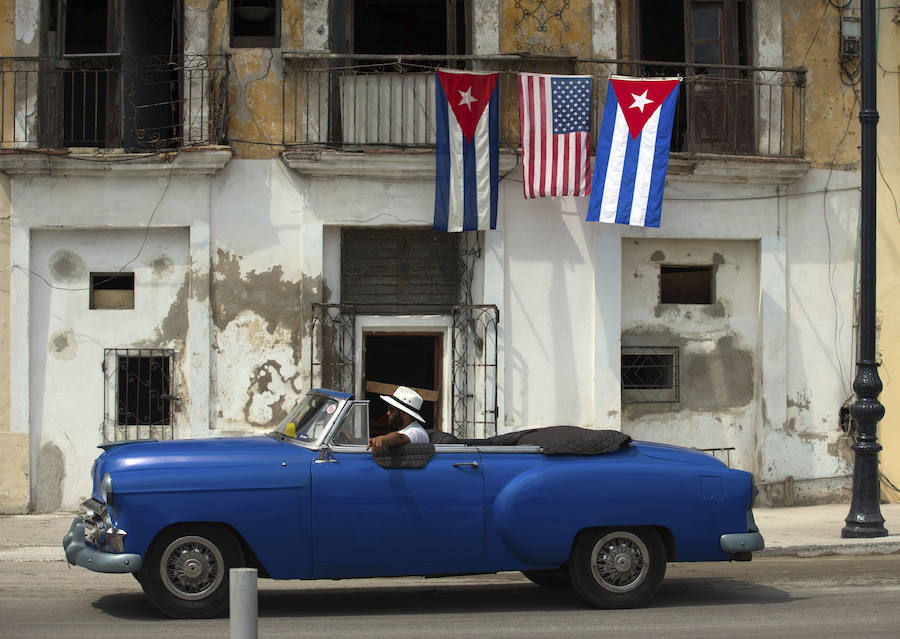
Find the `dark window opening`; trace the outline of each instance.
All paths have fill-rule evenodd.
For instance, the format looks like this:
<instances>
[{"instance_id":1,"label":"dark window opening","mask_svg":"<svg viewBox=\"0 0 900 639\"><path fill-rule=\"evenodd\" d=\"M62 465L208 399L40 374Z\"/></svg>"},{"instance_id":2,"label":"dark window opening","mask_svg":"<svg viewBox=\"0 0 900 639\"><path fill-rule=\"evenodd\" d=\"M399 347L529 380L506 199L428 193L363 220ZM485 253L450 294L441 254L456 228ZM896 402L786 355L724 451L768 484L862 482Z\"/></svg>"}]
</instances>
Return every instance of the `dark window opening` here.
<instances>
[{"instance_id":1,"label":"dark window opening","mask_svg":"<svg viewBox=\"0 0 900 639\"><path fill-rule=\"evenodd\" d=\"M660 304L714 304L714 266L660 266Z\"/></svg>"},{"instance_id":2,"label":"dark window opening","mask_svg":"<svg viewBox=\"0 0 900 639\"><path fill-rule=\"evenodd\" d=\"M462 54L466 52L466 0L353 0L353 51L357 53L396 54Z\"/></svg>"},{"instance_id":3,"label":"dark window opening","mask_svg":"<svg viewBox=\"0 0 900 639\"><path fill-rule=\"evenodd\" d=\"M65 13L63 47L63 53L68 55L105 53L118 50L118 43L111 43L108 39L110 11L106 0L67 0L64 6Z\"/></svg>"},{"instance_id":4,"label":"dark window opening","mask_svg":"<svg viewBox=\"0 0 900 639\"><path fill-rule=\"evenodd\" d=\"M121 310L134 308L134 273L90 273L90 298L89 309Z\"/></svg>"},{"instance_id":5,"label":"dark window opening","mask_svg":"<svg viewBox=\"0 0 900 639\"><path fill-rule=\"evenodd\" d=\"M671 402L679 402L678 347L623 347L621 357L622 401L626 403Z\"/></svg>"},{"instance_id":6,"label":"dark window opening","mask_svg":"<svg viewBox=\"0 0 900 639\"><path fill-rule=\"evenodd\" d=\"M281 4L280 0L231 0L231 46L235 48L276 48L280 46L280 26L281 18L280 14Z\"/></svg>"},{"instance_id":7,"label":"dark window opening","mask_svg":"<svg viewBox=\"0 0 900 639\"><path fill-rule=\"evenodd\" d=\"M438 400L441 381L441 366L443 350L443 338L441 334L425 333L406 334L402 333L367 333L364 342L364 379L366 392L365 396L370 402L370 430L373 437L393 430L387 424L386 413L387 405L379 395L390 395L398 384L417 389L424 401L419 413L425 420L424 428L440 430L440 404Z\"/></svg>"},{"instance_id":8,"label":"dark window opening","mask_svg":"<svg viewBox=\"0 0 900 639\"><path fill-rule=\"evenodd\" d=\"M44 5L46 30L42 42L42 50L49 59L41 80L41 130L47 147L87 147L139 149L172 147L180 136L181 126L181 16L181 0L53 0Z\"/></svg>"}]
</instances>

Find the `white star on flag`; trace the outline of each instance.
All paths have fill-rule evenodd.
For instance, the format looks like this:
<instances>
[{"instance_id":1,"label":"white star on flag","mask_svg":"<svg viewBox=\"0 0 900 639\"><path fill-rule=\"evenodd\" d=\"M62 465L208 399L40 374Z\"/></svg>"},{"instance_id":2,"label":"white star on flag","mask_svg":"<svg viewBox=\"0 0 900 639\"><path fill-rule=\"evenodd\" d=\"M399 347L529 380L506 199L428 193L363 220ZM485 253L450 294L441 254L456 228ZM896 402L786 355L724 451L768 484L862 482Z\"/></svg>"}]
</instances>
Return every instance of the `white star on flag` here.
<instances>
[{"instance_id":1,"label":"white star on flag","mask_svg":"<svg viewBox=\"0 0 900 639\"><path fill-rule=\"evenodd\" d=\"M633 93L631 94L634 99L634 103L628 108L638 108L643 114L644 107L648 104L655 102L647 98L648 91L646 89L642 94L638 95Z\"/></svg>"},{"instance_id":2,"label":"white star on flag","mask_svg":"<svg viewBox=\"0 0 900 639\"><path fill-rule=\"evenodd\" d=\"M471 95L472 87L470 86L465 92L457 90L461 97L459 104L459 106L466 105L471 112L472 105L473 101L474 102L479 100Z\"/></svg>"}]
</instances>

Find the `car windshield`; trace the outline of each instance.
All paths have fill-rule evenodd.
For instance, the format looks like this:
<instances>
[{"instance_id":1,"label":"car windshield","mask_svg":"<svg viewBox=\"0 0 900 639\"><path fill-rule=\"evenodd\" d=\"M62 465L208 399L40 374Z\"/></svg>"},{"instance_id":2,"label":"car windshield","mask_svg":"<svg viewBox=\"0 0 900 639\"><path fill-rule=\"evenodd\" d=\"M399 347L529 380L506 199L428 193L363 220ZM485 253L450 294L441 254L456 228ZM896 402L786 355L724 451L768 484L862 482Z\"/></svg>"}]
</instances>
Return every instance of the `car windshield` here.
<instances>
[{"instance_id":1,"label":"car windshield","mask_svg":"<svg viewBox=\"0 0 900 639\"><path fill-rule=\"evenodd\" d=\"M275 432L295 439L300 442L314 442L320 438L338 406L338 401L332 398L315 394L308 394L301 402L281 423L275 430Z\"/></svg>"}]
</instances>

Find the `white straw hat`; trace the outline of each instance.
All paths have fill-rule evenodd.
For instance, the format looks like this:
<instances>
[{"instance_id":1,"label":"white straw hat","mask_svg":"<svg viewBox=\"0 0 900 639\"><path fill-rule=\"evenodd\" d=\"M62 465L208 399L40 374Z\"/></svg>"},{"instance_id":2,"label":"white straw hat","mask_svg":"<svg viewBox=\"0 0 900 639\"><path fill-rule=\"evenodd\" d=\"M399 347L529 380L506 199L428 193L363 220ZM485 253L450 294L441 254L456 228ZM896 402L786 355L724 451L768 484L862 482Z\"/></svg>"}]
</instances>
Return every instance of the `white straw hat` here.
<instances>
[{"instance_id":1,"label":"white straw hat","mask_svg":"<svg viewBox=\"0 0 900 639\"><path fill-rule=\"evenodd\" d=\"M392 396L384 395L380 396L383 400L410 415L423 424L425 421L417 411L420 410L423 403L422 397L415 391L408 387L402 386L398 386Z\"/></svg>"}]
</instances>

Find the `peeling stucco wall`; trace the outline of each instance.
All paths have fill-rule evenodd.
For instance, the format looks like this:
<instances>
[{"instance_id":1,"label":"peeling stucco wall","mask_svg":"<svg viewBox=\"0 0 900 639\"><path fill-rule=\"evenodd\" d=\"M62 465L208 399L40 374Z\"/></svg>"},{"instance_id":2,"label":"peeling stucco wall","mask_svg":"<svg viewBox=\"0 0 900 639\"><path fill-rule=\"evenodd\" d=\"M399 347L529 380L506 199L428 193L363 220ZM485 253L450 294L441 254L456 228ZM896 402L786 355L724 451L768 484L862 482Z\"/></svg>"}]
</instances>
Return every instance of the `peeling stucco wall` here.
<instances>
[{"instance_id":1,"label":"peeling stucco wall","mask_svg":"<svg viewBox=\"0 0 900 639\"><path fill-rule=\"evenodd\" d=\"M276 264L262 274L253 270L242 275L240 257L219 249L213 267L213 321L217 330L217 342L221 360L226 352L238 352L244 362L252 362L248 372L246 364L236 371L237 377L231 377L224 365L217 368L217 381L237 392L219 394L217 418L234 423L237 415L249 426L271 429L284 417L302 391L301 362L301 287L298 282L287 280L281 266ZM240 375L250 375L241 383Z\"/></svg>"},{"instance_id":2,"label":"peeling stucco wall","mask_svg":"<svg viewBox=\"0 0 900 639\"><path fill-rule=\"evenodd\" d=\"M207 11L209 45L210 53L230 54L228 97L228 136L237 157L248 158L276 158L273 146L281 145L283 132L282 121L282 91L284 74L281 51L296 51L304 48L323 49L327 36L327 2L323 0L309 0L281 3L280 48L234 48L230 46L230 16L228 12L229 3L225 0L211 0ZM303 21L307 9L310 15L310 26ZM312 27L312 33L305 32Z\"/></svg>"},{"instance_id":3,"label":"peeling stucco wall","mask_svg":"<svg viewBox=\"0 0 900 639\"><path fill-rule=\"evenodd\" d=\"M622 346L674 346L679 348L679 403L622 403L622 429L636 438L706 448L736 448L732 463L743 468L752 468L756 434L759 363L757 349L757 311L759 304L759 245L752 241L658 240L649 239L624 239L622 247L623 281ZM708 305L692 304L659 304L660 265L712 266L714 275L714 302Z\"/></svg>"},{"instance_id":4,"label":"peeling stucco wall","mask_svg":"<svg viewBox=\"0 0 900 639\"><path fill-rule=\"evenodd\" d=\"M221 434L257 432L273 428L308 387L308 366L304 365L302 347L307 336L307 318L302 308L304 280L301 274L301 204L296 180L274 163L254 160L236 160L213 182L213 223L211 285L212 350L211 426Z\"/></svg>"},{"instance_id":5,"label":"peeling stucco wall","mask_svg":"<svg viewBox=\"0 0 900 639\"><path fill-rule=\"evenodd\" d=\"M832 4L812 3L803 5L803 11L794 3L786 2L783 5L784 67L807 67L805 103L805 136L807 157L818 167L833 166L846 169L859 168L860 125L858 118L859 105L856 94L860 88L843 83L838 59L841 11Z\"/></svg>"}]
</instances>

